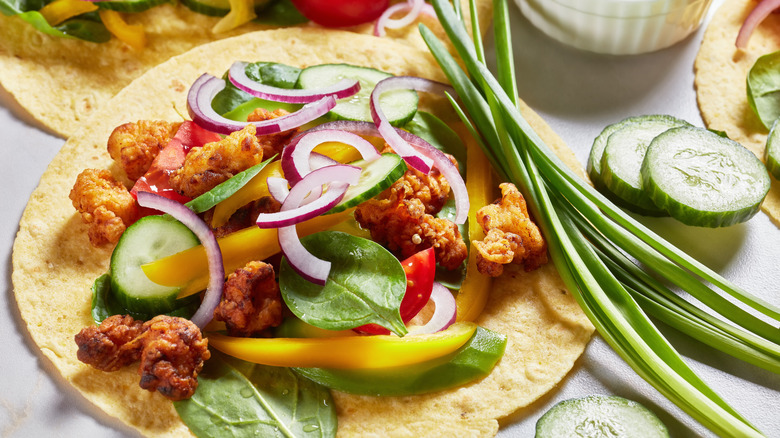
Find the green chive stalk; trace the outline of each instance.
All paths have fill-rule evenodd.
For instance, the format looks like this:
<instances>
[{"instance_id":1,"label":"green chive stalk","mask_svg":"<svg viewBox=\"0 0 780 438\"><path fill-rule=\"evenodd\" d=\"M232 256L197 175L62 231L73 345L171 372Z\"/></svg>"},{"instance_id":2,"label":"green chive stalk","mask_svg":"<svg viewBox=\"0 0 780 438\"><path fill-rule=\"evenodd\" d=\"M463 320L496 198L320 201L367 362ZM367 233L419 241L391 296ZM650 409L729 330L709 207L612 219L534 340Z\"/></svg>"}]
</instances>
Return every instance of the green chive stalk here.
<instances>
[{"instance_id":1,"label":"green chive stalk","mask_svg":"<svg viewBox=\"0 0 780 438\"><path fill-rule=\"evenodd\" d=\"M494 0L495 38L498 80L485 65L474 3L471 4L473 42L456 12L447 0L433 0L433 5L449 39L465 66L465 71L436 36L422 24L420 30L433 55L456 90L462 105L451 99L456 111L472 133L499 174L515 184L522 192L547 241L551 257L565 283L603 338L635 371L669 399L706 427L723 436L762 437L761 433L697 376L655 326L648 314L694 338L738 358L776 373L780 372L780 332L775 325L780 321L780 309L740 288L685 254L627 215L569 169L538 136L519 111L506 0ZM706 311L677 296L657 277L687 292L708 307ZM762 315L762 319L734 304L720 293L729 295ZM652 276L632 262L631 257L657 276Z\"/></svg>"}]
</instances>

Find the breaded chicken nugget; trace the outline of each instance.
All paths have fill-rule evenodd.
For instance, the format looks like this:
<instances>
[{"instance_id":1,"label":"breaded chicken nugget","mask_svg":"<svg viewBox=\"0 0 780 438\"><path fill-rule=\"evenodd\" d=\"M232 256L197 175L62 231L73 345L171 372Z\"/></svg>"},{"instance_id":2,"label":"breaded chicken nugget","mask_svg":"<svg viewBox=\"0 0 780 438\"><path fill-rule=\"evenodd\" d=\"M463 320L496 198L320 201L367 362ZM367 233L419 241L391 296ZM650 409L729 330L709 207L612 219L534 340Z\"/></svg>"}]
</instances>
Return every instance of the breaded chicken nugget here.
<instances>
[{"instance_id":1,"label":"breaded chicken nugget","mask_svg":"<svg viewBox=\"0 0 780 438\"><path fill-rule=\"evenodd\" d=\"M154 159L173 137L181 124L180 122L154 121L141 120L135 123L126 123L114 129L108 139L107 149L112 159L116 161L125 172L128 178L134 181L144 175L150 167Z\"/></svg>"},{"instance_id":2,"label":"breaded chicken nugget","mask_svg":"<svg viewBox=\"0 0 780 438\"><path fill-rule=\"evenodd\" d=\"M137 203L125 186L115 180L108 170L86 169L78 176L69 196L74 207L81 215L83 222L89 225L88 234L90 241L95 247L108 243L116 243L127 227L137 220L139 212Z\"/></svg>"}]
</instances>

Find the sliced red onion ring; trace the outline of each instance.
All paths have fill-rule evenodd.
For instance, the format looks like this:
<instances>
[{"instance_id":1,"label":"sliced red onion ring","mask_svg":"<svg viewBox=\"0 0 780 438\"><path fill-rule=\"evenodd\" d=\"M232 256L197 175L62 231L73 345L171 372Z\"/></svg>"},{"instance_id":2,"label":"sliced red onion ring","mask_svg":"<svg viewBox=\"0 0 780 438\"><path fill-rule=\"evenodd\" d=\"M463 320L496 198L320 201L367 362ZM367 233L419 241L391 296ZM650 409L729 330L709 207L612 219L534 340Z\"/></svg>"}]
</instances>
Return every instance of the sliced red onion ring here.
<instances>
[{"instance_id":1,"label":"sliced red onion ring","mask_svg":"<svg viewBox=\"0 0 780 438\"><path fill-rule=\"evenodd\" d=\"M343 196L349 186L349 182L342 182L346 179L356 182L359 177L360 169L353 166L342 165L324 167L313 171L291 189L289 194L282 205L280 213L284 213L290 211L299 212L300 204L311 189L330 183L327 191L317 200L311 202L309 206L330 195L337 194L338 198L331 206L337 204ZM301 276L311 282L321 285L326 283L331 264L329 261L320 259L308 252L301 243L294 225L278 228L278 237L281 251L287 259L291 267ZM350 169L357 169L357 173Z\"/></svg>"},{"instance_id":2,"label":"sliced red onion ring","mask_svg":"<svg viewBox=\"0 0 780 438\"><path fill-rule=\"evenodd\" d=\"M398 3L387 8L380 16L375 23L374 31L374 35L381 37L385 35L385 28L390 28L395 29L404 27L415 21L421 12L425 3L424 0L409 0L405 3ZM406 15L398 19L390 18L398 12L406 12Z\"/></svg>"},{"instance_id":3,"label":"sliced red onion ring","mask_svg":"<svg viewBox=\"0 0 780 438\"><path fill-rule=\"evenodd\" d=\"M288 182L285 178L275 177L267 177L266 182L270 195L278 202L283 203L289 193Z\"/></svg>"},{"instance_id":4,"label":"sliced red onion ring","mask_svg":"<svg viewBox=\"0 0 780 438\"><path fill-rule=\"evenodd\" d=\"M290 226L320 215L331 209L343 198L344 193L350 184L356 184L359 180L362 169L354 166L340 164L317 169L311 172L290 190L283 203L280 211L275 213L261 213L257 219L257 226L261 228L276 228ZM328 188L320 197L304 204L304 200L315 190L321 190L322 185L331 183Z\"/></svg>"},{"instance_id":5,"label":"sliced red onion ring","mask_svg":"<svg viewBox=\"0 0 780 438\"><path fill-rule=\"evenodd\" d=\"M331 96L337 99L345 98L356 94L360 89L360 84L357 80L345 78L333 85L326 87L312 90L292 89L287 89L265 85L257 82L248 77L245 70L248 63L237 61L229 68L229 79L235 86L253 96L264 99L273 101L289 103L308 103L313 102L327 96Z\"/></svg>"},{"instance_id":6,"label":"sliced red onion ring","mask_svg":"<svg viewBox=\"0 0 780 438\"><path fill-rule=\"evenodd\" d=\"M139 191L137 195L137 200L140 206L154 209L168 214L186 226L198 237L206 252L209 270L209 282L201 305L191 319L193 323L202 329L212 320L214 312L221 299L225 275L221 250L213 233L207 224L191 210L185 206L175 201L151 192Z\"/></svg>"},{"instance_id":7,"label":"sliced red onion ring","mask_svg":"<svg viewBox=\"0 0 780 438\"><path fill-rule=\"evenodd\" d=\"M408 165L426 174L430 171L433 161L427 156L419 153L393 129L380 107L379 101L380 97L384 92L399 89L412 89L418 91L440 94L447 92L454 95L454 90L448 85L423 78L408 76L394 76L379 81L370 95L370 108L372 119L385 140L393 149L396 153L402 156Z\"/></svg>"},{"instance_id":8,"label":"sliced red onion ring","mask_svg":"<svg viewBox=\"0 0 780 438\"><path fill-rule=\"evenodd\" d=\"M429 334L441 331L447 328L456 321L457 311L457 307L455 299L451 292L444 286L438 282L434 282L430 299L435 303L435 310L429 321L424 325L410 328L408 335Z\"/></svg>"},{"instance_id":9,"label":"sliced red onion ring","mask_svg":"<svg viewBox=\"0 0 780 438\"><path fill-rule=\"evenodd\" d=\"M430 158L448 182L453 192L456 208L456 213L453 221L457 224L464 224L468 216L470 203L465 182L460 174L456 165L441 151L420 137L398 128L393 128L396 134L411 145L420 153ZM315 132L319 130L328 130L335 129L349 131L362 136L383 137L375 125L369 122L351 121L335 121L326 123L310 129L305 132Z\"/></svg>"},{"instance_id":10,"label":"sliced red onion ring","mask_svg":"<svg viewBox=\"0 0 780 438\"><path fill-rule=\"evenodd\" d=\"M762 0L750 13L746 18L738 33L735 44L738 49L746 49L751 35L755 29L770 14L780 6L780 0Z\"/></svg>"},{"instance_id":11,"label":"sliced red onion ring","mask_svg":"<svg viewBox=\"0 0 780 438\"><path fill-rule=\"evenodd\" d=\"M187 104L189 114L195 123L207 130L226 135L241 129L251 122L257 129L257 135L266 135L280 132L295 128L314 120L330 111L337 103L332 96L327 96L306 105L297 111L283 116L264 121L250 122L239 122L228 119L216 113L211 106L213 100L217 93L226 87L224 80L208 74L203 74L193 84L188 93Z\"/></svg>"},{"instance_id":12,"label":"sliced red onion ring","mask_svg":"<svg viewBox=\"0 0 780 438\"><path fill-rule=\"evenodd\" d=\"M373 161L381 156L372 144L358 135L345 131L320 129L315 131L309 130L299 136L284 148L281 157L281 165L285 176L293 186L311 171L310 161L313 149L320 144L327 142L340 142L356 148L365 161Z\"/></svg>"}]
</instances>

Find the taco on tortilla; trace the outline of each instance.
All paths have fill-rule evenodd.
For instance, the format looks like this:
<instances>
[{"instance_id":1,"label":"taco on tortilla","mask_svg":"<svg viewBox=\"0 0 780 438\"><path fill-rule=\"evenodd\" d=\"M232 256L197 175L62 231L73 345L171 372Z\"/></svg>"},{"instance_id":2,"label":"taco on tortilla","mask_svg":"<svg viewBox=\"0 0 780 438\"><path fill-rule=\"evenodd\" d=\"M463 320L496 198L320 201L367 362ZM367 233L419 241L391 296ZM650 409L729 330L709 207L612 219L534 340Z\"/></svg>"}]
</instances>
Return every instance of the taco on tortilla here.
<instances>
[{"instance_id":1,"label":"taco on tortilla","mask_svg":"<svg viewBox=\"0 0 780 438\"><path fill-rule=\"evenodd\" d=\"M768 130L752 109L748 100L747 81L749 72L760 57L780 50L780 14L770 14L752 33L746 47L742 49L737 48L736 43L741 28L747 17L759 2L751 0L731 0L726 2L716 11L705 32L695 63L695 83L699 108L707 128L724 132L732 139L742 144L760 158L764 159ZM762 209L776 225L780 226L780 183L772 178L772 186L762 205Z\"/></svg>"},{"instance_id":2,"label":"taco on tortilla","mask_svg":"<svg viewBox=\"0 0 780 438\"><path fill-rule=\"evenodd\" d=\"M245 410L192 414L187 407L162 395L167 391L143 391L135 365L107 373L80 362L73 336L87 327L95 327L93 305L95 281L109 271L114 245L91 246L88 228L68 198L75 181L86 167L129 185L125 172L110 156L105 143L118 126L142 120L180 123L187 110L188 89L204 72L219 77L237 60L276 63L299 68L328 65L367 67L387 73L443 81L444 77L430 54L391 41L351 33L313 29L256 32L205 45L172 59L148 71L116 95L70 138L45 172L24 213L13 251L13 285L20 313L35 343L72 386L106 413L147 436L192 436L193 416L216 428L261 422L255 413ZM272 386L263 400L274 402L272 410L292 395L301 417L321 419L314 425L293 417L293 423L306 424L301 431L320 435L320 425L336 429L339 436L491 436L497 433L500 420L514 414L559 384L583 350L594 329L564 286L552 264L527 272L509 264L493 282L482 311L470 318L481 327L506 338L505 352L487 375L459 386L421 394L374 396L335 390L313 402L290 385ZM199 388L188 407L195 409L227 383L253 376L264 382L309 382L303 377L291 377L284 367L263 371L245 362L227 368L208 365L221 363L212 358L205 361ZM572 153L538 116L524 106L525 115L542 136L566 160L581 172ZM445 100L428 98L427 93L419 93L420 107L448 125L458 125ZM232 399L255 398L257 389L246 387L232 392ZM467 165L477 168L479 160L472 144L467 146ZM342 362L348 351L339 349L325 356ZM204 334L210 342L218 337L208 328ZM252 143L251 137L243 136L240 144ZM337 426L329 419L337 417Z\"/></svg>"},{"instance_id":3,"label":"taco on tortilla","mask_svg":"<svg viewBox=\"0 0 780 438\"><path fill-rule=\"evenodd\" d=\"M307 22L278 18L268 18L268 9L273 8L277 1L258 13L259 18L234 29L214 33L214 27L222 18L194 12L182 4L166 2L141 12L124 15L127 26L136 26L143 29L145 44L142 49L133 49L126 43L108 35L103 43L53 35L39 31L21 17L34 13L46 2L29 2L0 0L0 83L32 117L56 134L65 137L73 133L81 122L85 121L116 93L150 68L172 57L202 44L248 32L290 26L301 28L313 26ZM386 37L406 42L415 47L424 48L424 44L417 31L415 23L398 29L388 29ZM492 1L480 0L477 3L482 30L487 28L492 16ZM369 23L346 28L357 33L373 34L373 23ZM436 19L422 13L417 20L434 29L439 29ZM78 0L64 0L79 3L96 5L105 11L113 1L91 3ZM464 0L464 11L468 11L468 2ZM80 20L86 23L96 23L90 19Z\"/></svg>"}]
</instances>

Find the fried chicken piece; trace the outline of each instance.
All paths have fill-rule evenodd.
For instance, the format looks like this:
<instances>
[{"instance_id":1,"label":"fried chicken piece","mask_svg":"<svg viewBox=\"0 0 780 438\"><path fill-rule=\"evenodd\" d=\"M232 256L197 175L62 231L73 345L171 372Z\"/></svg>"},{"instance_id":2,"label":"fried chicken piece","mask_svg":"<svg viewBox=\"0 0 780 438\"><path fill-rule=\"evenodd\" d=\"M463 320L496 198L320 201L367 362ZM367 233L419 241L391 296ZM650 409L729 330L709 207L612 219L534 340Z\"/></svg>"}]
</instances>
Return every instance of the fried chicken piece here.
<instances>
[{"instance_id":1,"label":"fried chicken piece","mask_svg":"<svg viewBox=\"0 0 780 438\"><path fill-rule=\"evenodd\" d=\"M406 199L417 198L423 202L427 214L434 215L440 211L449 198L451 188L448 182L438 169L433 167L427 175L412 168L406 171L404 175L389 188L390 193L387 197L397 196ZM381 153L394 152L387 143ZM457 162L453 156L447 154L448 158L457 166Z\"/></svg>"},{"instance_id":2,"label":"fried chicken piece","mask_svg":"<svg viewBox=\"0 0 780 438\"><path fill-rule=\"evenodd\" d=\"M193 147L186 156L183 166L171 174L170 185L178 192L193 199L206 192L240 172L262 161L263 153L257 138L254 125L249 124L244 129L232 133L220 141L208 143L201 147Z\"/></svg>"},{"instance_id":3,"label":"fried chicken piece","mask_svg":"<svg viewBox=\"0 0 780 438\"><path fill-rule=\"evenodd\" d=\"M142 120L135 123L126 123L115 128L109 137L107 145L107 149L111 157L122 167L129 179L135 181L146 173L150 167L154 159L173 137L181 124L180 122L174 123L163 121L150 121Z\"/></svg>"},{"instance_id":4,"label":"fried chicken piece","mask_svg":"<svg viewBox=\"0 0 780 438\"><path fill-rule=\"evenodd\" d=\"M140 386L150 391L156 390L169 399L180 400L191 397L198 385L197 376L202 369L204 361L210 358L207 340L203 339L199 328L187 319L162 315L145 322L134 320L131 316L115 315L107 318L98 326L91 326L83 329L74 337L78 348L77 356L79 360L100 370L107 371L116 371L139 360L141 361L138 372L141 377Z\"/></svg>"},{"instance_id":5,"label":"fried chicken piece","mask_svg":"<svg viewBox=\"0 0 780 438\"><path fill-rule=\"evenodd\" d=\"M83 222L89 225L88 234L90 242L95 246L117 242L127 227L137 220L139 214L138 205L125 186L115 180L108 170L86 169L78 176L69 196L74 207L81 215Z\"/></svg>"},{"instance_id":6,"label":"fried chicken piece","mask_svg":"<svg viewBox=\"0 0 780 438\"><path fill-rule=\"evenodd\" d=\"M250 203L237 210L224 225L216 228L213 231L216 238L220 238L232 233L243 229L255 225L258 215L262 213L272 213L280 211L281 204L270 196L266 196ZM206 223L211 224L213 216L213 209L208 211L204 215L204 219Z\"/></svg>"},{"instance_id":7,"label":"fried chicken piece","mask_svg":"<svg viewBox=\"0 0 780 438\"><path fill-rule=\"evenodd\" d=\"M503 271L503 265L508 263L523 264L526 271L534 270L547 262L546 244L537 226L531 219L528 213L525 199L513 184L504 182L500 186L502 194L502 198L494 203L480 209L475 217L487 236L481 241L471 241L478 252L477 261L478 270L483 274L495 277L500 275Z\"/></svg>"},{"instance_id":8,"label":"fried chicken piece","mask_svg":"<svg viewBox=\"0 0 780 438\"><path fill-rule=\"evenodd\" d=\"M78 346L77 356L80 361L103 371L116 371L139 360L143 346L143 339L139 337L143 331L143 321L135 321L131 316L115 315L107 318L98 326L90 326L83 329L75 336L75 341Z\"/></svg>"},{"instance_id":9,"label":"fried chicken piece","mask_svg":"<svg viewBox=\"0 0 780 438\"><path fill-rule=\"evenodd\" d=\"M258 140L263 151L263 156L269 158L275 155L280 155L282 150L299 131L299 127L289 130L273 134L264 135L258 136ZM289 114L289 112L280 108L272 111L261 108L257 108L248 116L247 121L262 121L269 120Z\"/></svg>"},{"instance_id":10,"label":"fried chicken piece","mask_svg":"<svg viewBox=\"0 0 780 438\"><path fill-rule=\"evenodd\" d=\"M262 335L267 328L278 326L282 320L282 301L278 285L276 281L273 267L269 264L257 261L253 261L230 274L225 282L222 300L215 311L215 318L226 323L228 333L232 336L250 337Z\"/></svg>"},{"instance_id":11,"label":"fried chicken piece","mask_svg":"<svg viewBox=\"0 0 780 438\"><path fill-rule=\"evenodd\" d=\"M433 247L437 262L447 269L457 269L467 257L467 247L456 224L446 218L437 218L432 215L439 212L449 197L450 187L448 183L438 170L434 169L427 175L411 168L388 189L380 195L359 205L355 211L355 217L359 224L370 231L373 240L387 245L390 250L406 258L425 248ZM392 150L386 145L385 151Z\"/></svg>"},{"instance_id":12,"label":"fried chicken piece","mask_svg":"<svg viewBox=\"0 0 780 438\"><path fill-rule=\"evenodd\" d=\"M433 247L437 261L442 267L452 270L460 266L467 256L467 248L455 223L443 218L437 218L427 213L424 203L416 198L407 199L390 197L392 198L378 200L373 199L361 204L355 211L355 218L362 227L369 229L373 240L387 245L390 250L406 258L426 248Z\"/></svg>"},{"instance_id":13,"label":"fried chicken piece","mask_svg":"<svg viewBox=\"0 0 780 438\"><path fill-rule=\"evenodd\" d=\"M150 391L157 391L171 400L181 400L189 398L193 395L198 385L197 377L202 369L204 361L210 358L207 339L203 339L199 328L188 319L163 315L159 315L143 324L145 340L138 373L141 377L140 386Z\"/></svg>"}]
</instances>

